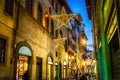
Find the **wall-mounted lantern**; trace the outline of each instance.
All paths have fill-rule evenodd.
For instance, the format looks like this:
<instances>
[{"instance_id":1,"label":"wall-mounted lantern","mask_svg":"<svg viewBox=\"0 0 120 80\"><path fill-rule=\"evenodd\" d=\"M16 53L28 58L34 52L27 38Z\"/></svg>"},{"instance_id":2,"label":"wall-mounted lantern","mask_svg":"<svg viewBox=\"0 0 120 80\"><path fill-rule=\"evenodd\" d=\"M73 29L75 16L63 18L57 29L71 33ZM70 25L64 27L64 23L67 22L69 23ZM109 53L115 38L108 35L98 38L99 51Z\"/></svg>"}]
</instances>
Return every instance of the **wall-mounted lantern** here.
<instances>
[{"instance_id":1,"label":"wall-mounted lantern","mask_svg":"<svg viewBox=\"0 0 120 80\"><path fill-rule=\"evenodd\" d=\"M44 12L46 13L44 14L45 18L49 18L49 13L48 12Z\"/></svg>"}]
</instances>

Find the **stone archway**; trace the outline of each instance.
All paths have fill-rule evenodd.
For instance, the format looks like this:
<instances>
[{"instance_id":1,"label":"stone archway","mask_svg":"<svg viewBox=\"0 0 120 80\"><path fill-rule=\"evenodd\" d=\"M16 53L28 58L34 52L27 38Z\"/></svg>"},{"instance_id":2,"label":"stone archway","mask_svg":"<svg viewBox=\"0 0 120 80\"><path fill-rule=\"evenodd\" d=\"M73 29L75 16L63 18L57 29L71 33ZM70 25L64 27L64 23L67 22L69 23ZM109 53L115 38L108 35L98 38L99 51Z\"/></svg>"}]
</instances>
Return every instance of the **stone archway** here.
<instances>
[{"instance_id":1,"label":"stone archway","mask_svg":"<svg viewBox=\"0 0 120 80\"><path fill-rule=\"evenodd\" d=\"M16 47L15 55L17 56L15 60L15 79L17 80L21 80L23 75L27 70L30 75L31 71L30 73L31 69L31 64L32 54L32 50L30 46L27 42L28 41L22 41L18 43Z\"/></svg>"},{"instance_id":2,"label":"stone archway","mask_svg":"<svg viewBox=\"0 0 120 80\"><path fill-rule=\"evenodd\" d=\"M47 73L46 71L47 75L47 80L53 80L54 73L52 72L54 72L53 65L53 59L52 54L48 54L47 59L47 66L46 67L47 71L46 69Z\"/></svg>"}]
</instances>

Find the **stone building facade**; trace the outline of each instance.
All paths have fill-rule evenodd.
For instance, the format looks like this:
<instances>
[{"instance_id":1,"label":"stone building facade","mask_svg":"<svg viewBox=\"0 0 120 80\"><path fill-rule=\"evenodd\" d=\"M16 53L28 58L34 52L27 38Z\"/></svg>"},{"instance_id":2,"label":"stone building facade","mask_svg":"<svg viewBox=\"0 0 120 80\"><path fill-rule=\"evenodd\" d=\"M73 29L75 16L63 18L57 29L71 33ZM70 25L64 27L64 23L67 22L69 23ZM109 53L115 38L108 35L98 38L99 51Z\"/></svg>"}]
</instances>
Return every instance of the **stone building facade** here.
<instances>
[{"instance_id":1,"label":"stone building facade","mask_svg":"<svg viewBox=\"0 0 120 80\"><path fill-rule=\"evenodd\" d=\"M69 35L74 35L67 28L61 32L61 30L55 30L56 26L56 21L55 21L50 17L55 14L60 14L60 12L63 6L64 6L67 12L68 13L72 13L72 12L65 1L63 0L62 2L58 0L8 0L1 0L0 3L0 72L1 70L0 76L0 80L20 80L25 72L28 71L30 80L49 80L67 78L68 54L68 47L66 46L71 46L74 51L75 51L74 47L71 45L76 42L68 44L69 41L67 40L65 45L63 46L66 48L59 48L55 49L56 44L54 40L59 34L63 34L63 37L68 37L70 36L66 35L66 31L68 31ZM73 40L72 38L70 41Z\"/></svg>"},{"instance_id":2,"label":"stone building facade","mask_svg":"<svg viewBox=\"0 0 120 80\"><path fill-rule=\"evenodd\" d=\"M27 71L28 71L30 80L50 80L55 78L55 73L54 75L55 67L55 60L56 62L58 57L54 48L55 48L55 43L53 40L56 36L55 31L56 23L51 19L51 15L59 13L62 7L59 3L60 2L51 0L47 1L43 0L1 0L0 3L0 18L1 16L0 23L0 45L1 43L0 50L0 60L1 58L0 65L0 69L1 71L0 76L0 80L17 80L21 79L24 72Z\"/></svg>"},{"instance_id":3,"label":"stone building facade","mask_svg":"<svg viewBox=\"0 0 120 80\"><path fill-rule=\"evenodd\" d=\"M119 42L120 44L119 39L120 39L119 32L120 32L119 29L120 24L119 20L120 16L119 18L120 9L119 11L120 5L120 0L93 0L90 4L86 5L89 7L89 6L92 8L89 8L88 13L89 13L91 18L93 21L93 27L94 43L96 44L94 44L97 62L98 75L98 79L103 80L118 80L120 75L119 66L120 63L119 58L119 47L120 49ZM86 0L88 2L89 4L88 0Z\"/></svg>"}]
</instances>

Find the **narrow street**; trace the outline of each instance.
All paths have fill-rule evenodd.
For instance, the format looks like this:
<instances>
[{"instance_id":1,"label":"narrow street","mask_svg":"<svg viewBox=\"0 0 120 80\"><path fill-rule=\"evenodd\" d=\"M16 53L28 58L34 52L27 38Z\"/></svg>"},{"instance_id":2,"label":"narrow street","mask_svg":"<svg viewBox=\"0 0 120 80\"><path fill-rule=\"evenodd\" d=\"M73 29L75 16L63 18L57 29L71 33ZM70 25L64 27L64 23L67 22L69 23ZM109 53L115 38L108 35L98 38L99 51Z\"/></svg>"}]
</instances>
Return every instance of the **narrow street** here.
<instances>
[{"instance_id":1,"label":"narrow street","mask_svg":"<svg viewBox=\"0 0 120 80\"><path fill-rule=\"evenodd\" d=\"M120 28L119 30L120 24L120 0L0 0L0 80L120 80Z\"/></svg>"}]
</instances>

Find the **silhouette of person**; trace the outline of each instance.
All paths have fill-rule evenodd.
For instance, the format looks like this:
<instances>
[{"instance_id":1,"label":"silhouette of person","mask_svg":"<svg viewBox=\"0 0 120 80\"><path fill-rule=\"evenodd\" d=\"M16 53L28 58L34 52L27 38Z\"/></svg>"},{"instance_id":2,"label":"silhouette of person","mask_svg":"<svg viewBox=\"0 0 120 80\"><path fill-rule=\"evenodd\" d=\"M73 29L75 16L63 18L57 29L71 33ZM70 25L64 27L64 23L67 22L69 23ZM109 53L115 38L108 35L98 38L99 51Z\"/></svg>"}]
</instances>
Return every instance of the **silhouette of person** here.
<instances>
[{"instance_id":1,"label":"silhouette of person","mask_svg":"<svg viewBox=\"0 0 120 80\"><path fill-rule=\"evenodd\" d=\"M87 80L86 76L85 75L84 73L80 79L81 80Z\"/></svg>"},{"instance_id":2,"label":"silhouette of person","mask_svg":"<svg viewBox=\"0 0 120 80\"><path fill-rule=\"evenodd\" d=\"M22 80L29 80L29 75L27 70L23 75L22 78Z\"/></svg>"}]
</instances>

